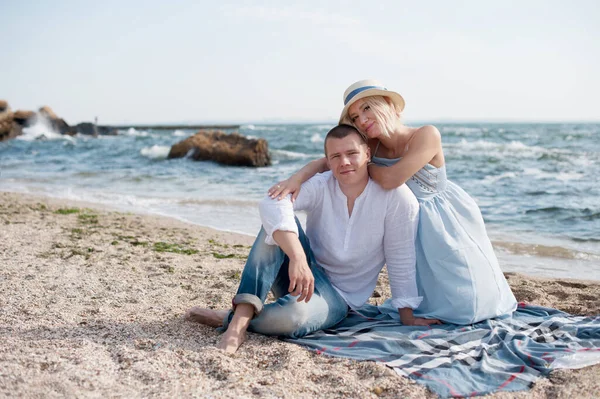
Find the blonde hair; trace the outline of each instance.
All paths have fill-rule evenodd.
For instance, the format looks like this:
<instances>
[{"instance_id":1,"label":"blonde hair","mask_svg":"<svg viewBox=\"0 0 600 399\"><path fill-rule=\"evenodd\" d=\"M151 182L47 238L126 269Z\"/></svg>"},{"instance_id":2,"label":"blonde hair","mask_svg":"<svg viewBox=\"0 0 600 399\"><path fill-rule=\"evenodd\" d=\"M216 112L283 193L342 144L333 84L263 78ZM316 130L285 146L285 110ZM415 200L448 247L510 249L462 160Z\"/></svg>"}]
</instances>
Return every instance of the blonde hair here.
<instances>
[{"instance_id":1,"label":"blonde hair","mask_svg":"<svg viewBox=\"0 0 600 399\"><path fill-rule=\"evenodd\" d=\"M374 114L377 120L383 128L382 134L389 137L391 132L393 132L399 122L401 114L401 110L392 102L387 100L384 96L370 96L362 99L364 103L370 107ZM342 122L356 127L347 112Z\"/></svg>"}]
</instances>

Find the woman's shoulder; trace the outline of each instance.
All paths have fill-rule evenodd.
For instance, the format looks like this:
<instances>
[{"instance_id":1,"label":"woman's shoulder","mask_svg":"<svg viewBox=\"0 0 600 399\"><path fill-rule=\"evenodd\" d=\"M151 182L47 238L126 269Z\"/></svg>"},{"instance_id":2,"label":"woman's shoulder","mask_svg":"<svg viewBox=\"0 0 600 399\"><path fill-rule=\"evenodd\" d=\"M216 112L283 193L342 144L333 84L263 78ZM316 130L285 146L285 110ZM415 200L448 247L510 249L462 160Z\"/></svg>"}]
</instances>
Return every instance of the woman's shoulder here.
<instances>
[{"instance_id":1,"label":"woman's shoulder","mask_svg":"<svg viewBox=\"0 0 600 399\"><path fill-rule=\"evenodd\" d=\"M415 128L414 134L423 135L433 137L439 137L442 135L441 134L435 125L424 125L419 127Z\"/></svg>"},{"instance_id":2,"label":"woman's shoulder","mask_svg":"<svg viewBox=\"0 0 600 399\"><path fill-rule=\"evenodd\" d=\"M433 125L425 125L423 126L414 128L413 133L407 145L418 143L423 144L433 145L437 145L441 143L441 135L438 129Z\"/></svg>"}]
</instances>

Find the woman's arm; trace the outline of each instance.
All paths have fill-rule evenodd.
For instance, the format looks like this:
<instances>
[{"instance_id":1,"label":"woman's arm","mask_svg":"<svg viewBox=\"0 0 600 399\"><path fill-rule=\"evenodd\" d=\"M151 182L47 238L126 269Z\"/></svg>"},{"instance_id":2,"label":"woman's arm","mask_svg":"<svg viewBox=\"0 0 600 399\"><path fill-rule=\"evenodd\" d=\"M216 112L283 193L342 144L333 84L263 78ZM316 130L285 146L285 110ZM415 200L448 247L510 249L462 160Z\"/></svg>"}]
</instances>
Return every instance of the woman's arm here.
<instances>
[{"instance_id":1,"label":"woman's arm","mask_svg":"<svg viewBox=\"0 0 600 399\"><path fill-rule=\"evenodd\" d=\"M373 164L369 165L369 174L379 185L385 189L392 189L398 187L403 184L418 171L438 155L442 152L441 141L441 136L437 128L428 124L417 130L411 140L408 152L395 164L389 167L379 166Z\"/></svg>"},{"instance_id":2,"label":"woman's arm","mask_svg":"<svg viewBox=\"0 0 600 399\"><path fill-rule=\"evenodd\" d=\"M307 164L289 178L274 185L268 190L268 195L272 198L278 197L279 201L289 194L292 193L292 202L295 200L299 193L301 185L316 174L329 170L326 157L311 161Z\"/></svg>"}]
</instances>

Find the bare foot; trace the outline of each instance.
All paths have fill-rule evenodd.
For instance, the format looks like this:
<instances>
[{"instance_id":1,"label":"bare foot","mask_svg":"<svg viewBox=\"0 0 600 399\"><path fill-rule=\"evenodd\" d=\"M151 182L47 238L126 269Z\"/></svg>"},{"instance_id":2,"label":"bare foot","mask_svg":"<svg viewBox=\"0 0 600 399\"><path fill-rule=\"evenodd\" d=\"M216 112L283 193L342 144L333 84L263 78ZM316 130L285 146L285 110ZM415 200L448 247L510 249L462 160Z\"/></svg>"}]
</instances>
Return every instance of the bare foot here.
<instances>
[{"instance_id":1,"label":"bare foot","mask_svg":"<svg viewBox=\"0 0 600 399\"><path fill-rule=\"evenodd\" d=\"M246 339L246 332L244 331L242 332L232 331L231 332L229 328L223 335L217 347L217 348L222 350L228 353L235 353L242 344Z\"/></svg>"},{"instance_id":2,"label":"bare foot","mask_svg":"<svg viewBox=\"0 0 600 399\"><path fill-rule=\"evenodd\" d=\"M197 307L192 307L185 313L184 319L188 321L200 323L208 326L215 327L219 327L223 326L223 321L229 311L221 310L216 310Z\"/></svg>"}]
</instances>

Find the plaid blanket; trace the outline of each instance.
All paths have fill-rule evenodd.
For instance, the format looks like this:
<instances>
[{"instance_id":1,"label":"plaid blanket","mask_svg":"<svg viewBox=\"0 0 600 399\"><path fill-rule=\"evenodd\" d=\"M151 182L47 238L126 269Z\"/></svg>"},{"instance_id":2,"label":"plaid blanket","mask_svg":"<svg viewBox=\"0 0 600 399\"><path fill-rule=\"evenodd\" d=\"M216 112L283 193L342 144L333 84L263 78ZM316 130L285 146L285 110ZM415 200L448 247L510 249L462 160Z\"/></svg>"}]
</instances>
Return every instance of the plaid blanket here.
<instances>
[{"instance_id":1,"label":"plaid blanket","mask_svg":"<svg viewBox=\"0 0 600 399\"><path fill-rule=\"evenodd\" d=\"M548 375L551 370L561 368L580 368L600 362L600 317L573 316L555 309L541 307L521 303L512 316L493 319L467 326L460 326L447 324L429 327L416 327L404 326L400 323L397 311L387 304L377 307L368 304L357 312L351 311L348 317L332 329L320 331L298 339L285 339L290 342L305 346L317 353L360 360L368 360L380 362L392 368L399 374L414 379L442 397L456 397L482 395L500 391L515 391L528 389L539 377Z\"/></svg>"}]
</instances>

